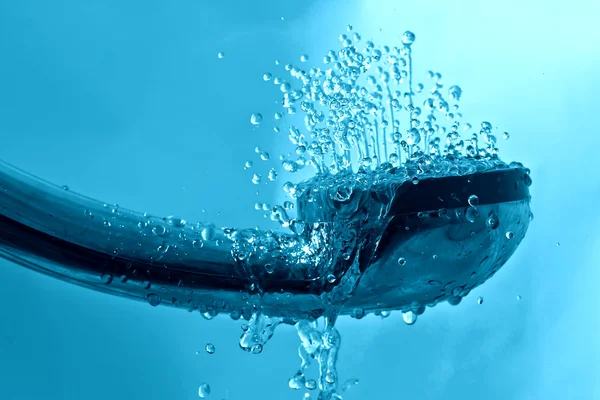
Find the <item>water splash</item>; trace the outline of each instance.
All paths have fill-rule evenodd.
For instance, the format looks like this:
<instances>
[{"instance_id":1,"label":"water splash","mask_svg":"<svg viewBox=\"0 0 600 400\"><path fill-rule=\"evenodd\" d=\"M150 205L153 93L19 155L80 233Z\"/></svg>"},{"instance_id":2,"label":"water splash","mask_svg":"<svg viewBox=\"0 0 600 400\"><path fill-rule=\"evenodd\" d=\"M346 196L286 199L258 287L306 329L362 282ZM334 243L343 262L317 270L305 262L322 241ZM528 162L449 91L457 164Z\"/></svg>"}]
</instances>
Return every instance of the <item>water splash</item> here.
<instances>
[{"instance_id":1,"label":"water splash","mask_svg":"<svg viewBox=\"0 0 600 400\"><path fill-rule=\"evenodd\" d=\"M255 209L269 213L270 218L291 232L291 236L231 229L226 232L234 243L232 253L241 267L247 270L252 282L250 292L256 294L249 320L240 339L240 348L258 355L281 323L294 324L301 341L299 352L302 366L289 381L290 389L318 391L318 399L341 399L341 394L349 385L339 385L336 366L341 337L334 325L339 310L353 294L361 277L360 264L370 257L388 221L387 211L395 189L407 180L415 184L427 177L470 174L508 166L498 158L497 140L490 122L481 122L479 131L463 121L459 105L463 92L458 85L450 85L445 96L441 73L428 72L429 91L423 83L413 84L412 47L417 37L410 30L404 33L399 47L377 46L371 41L362 42L362 37L348 26L352 36L341 34L342 49L328 51L323 60L326 67L304 68L309 59L307 55L300 56L302 67L286 64L285 70L291 81L268 72L263 75L263 80L278 85L283 97L283 112L274 113L275 132L280 132L282 123L294 148L294 153L281 155L277 161L264 149L256 148L256 152L264 162L280 162L280 167L269 168L268 177L271 182L281 175L298 173L308 166L314 167L316 176L297 185L286 180L282 190L298 204L297 219L289 216L293 203L273 206L257 203ZM314 275L333 287L321 296L325 312L323 327L313 318L289 320L262 315L260 281L247 260L278 252L291 261L314 266ZM374 186L386 187L390 195L375 209L366 211L369 218L359 218L362 193L369 193ZM420 303L402 311L402 320L411 326L426 309ZM474 223L479 217L478 196L470 195L464 218ZM306 378L307 371L314 360L318 365L318 379ZM459 304L463 297L458 290L447 301L453 305ZM485 224L493 228L498 225L497 217L491 213ZM251 123L256 126L263 122L262 114L251 115ZM352 316L358 319L365 317L365 310L355 309ZM252 175L252 183L262 183L262 175L257 172ZM303 128L294 123L300 116L304 120ZM408 261L401 256L397 263L403 267ZM382 318L389 317L390 311L380 312ZM506 232L507 240L515 234ZM245 168L251 168L252 162L248 161Z\"/></svg>"},{"instance_id":2,"label":"water splash","mask_svg":"<svg viewBox=\"0 0 600 400\"><path fill-rule=\"evenodd\" d=\"M336 366L342 338L334 324L342 309L352 309L351 317L361 320L371 311L352 306L351 301L392 217L389 210L401 185L421 185L427 178L466 175L508 167L499 157L493 125L487 120L476 126L463 122L459 104L464 92L455 84L445 90L440 73L429 71L427 84L413 82L412 58L415 35L409 31L404 34L399 47L379 46L367 41L349 27L348 34L341 35L342 49L328 51L323 60L325 66L308 68L311 60L306 54L300 57L300 66L285 64L285 78L267 71L262 79L277 86L283 109L274 115L275 132L286 131L294 151L277 157L275 152L256 147L255 160L247 160L243 166L255 184L281 182L287 199L281 204L257 203L254 208L266 214L283 229L261 231L257 229L217 228L213 224L190 223L176 216L163 218L146 215L137 225L138 234L153 244L151 262L169 262L200 251L211 257L221 257L223 248L230 250L235 263L217 264L231 270L213 272L240 279L242 286L221 299L202 304L189 300L189 311L198 310L207 321L225 312L234 320L245 319L239 342L240 349L259 356L280 324L295 325L300 339L300 368L288 383L293 389L305 391L321 400L338 399L356 380L340 384ZM407 302L394 308L378 302L374 314L386 319L397 308L407 326L414 324L427 308L445 300L452 305L458 305L471 288L440 280L433 276L422 284L435 293L430 302ZM473 194L468 197L468 207L450 216L445 208L437 211L436 218L464 220L498 234L512 246L524 234L522 225L498 233L499 218L495 208L480 207L478 195ZM178 298L163 287L135 277L138 272L134 269L118 279L107 273L99 277L105 286L127 281L139 282L150 306L180 302ZM292 316L274 308L264 299L270 296L279 305L295 301L294 294L283 292L280 282L301 282L303 290L319 289L309 303L295 304ZM84 211L86 218L101 220L108 235L119 235L116 217L122 212L117 205L106 205L106 210ZM415 260L396 253L392 261L398 270L414 268ZM249 116L253 129L263 129L267 120L258 112ZM296 184L293 177L308 166L315 170L312 177ZM494 273L506 259L490 260L490 274ZM201 397L207 396L211 389L203 383L198 391ZM310 366L317 365L316 375L311 377ZM432 255L434 260L445 252L440 249ZM206 352L214 354L214 346L207 345ZM425 220L428 216L419 212L417 218ZM110 248L117 255L120 249Z\"/></svg>"}]
</instances>

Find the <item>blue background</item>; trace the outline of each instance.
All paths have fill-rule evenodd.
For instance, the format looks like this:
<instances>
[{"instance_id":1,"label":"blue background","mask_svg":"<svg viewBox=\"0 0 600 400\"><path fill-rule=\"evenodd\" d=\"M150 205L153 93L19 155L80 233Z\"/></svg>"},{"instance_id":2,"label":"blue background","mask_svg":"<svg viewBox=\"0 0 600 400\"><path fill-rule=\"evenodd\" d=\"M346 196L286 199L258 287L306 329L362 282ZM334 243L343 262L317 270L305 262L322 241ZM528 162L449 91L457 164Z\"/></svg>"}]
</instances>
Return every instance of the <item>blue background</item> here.
<instances>
[{"instance_id":1,"label":"blue background","mask_svg":"<svg viewBox=\"0 0 600 400\"><path fill-rule=\"evenodd\" d=\"M512 1L408 2L367 0L241 1L64 0L48 1L0 1L0 158L50 181L92 197L142 211L245 227L268 224L253 208L255 201L281 201L280 183L255 187L250 181L252 172L243 170L244 160L253 158L257 144L277 154L291 150L284 137L271 132L271 117L278 109L279 89L261 79L264 72L278 73L274 61L297 63L304 52L318 65L326 50L339 47L338 36L350 22L359 33L379 44L397 45L404 30L415 31L414 64L418 82L429 68L443 73L447 85L458 83L464 91L461 107L466 118L474 123L487 119L512 136L500 146L506 161L519 160L531 168L534 220L525 241L500 273L465 299L459 307L440 306L428 311L414 326L406 326L399 316L338 321L343 340L339 369L341 378L360 378L344 399L600 399L600 271L600 251L598 94L600 90L599 3L594 1ZM131 399L197 399L198 384L209 382L215 399L301 399L301 393L290 391L286 383L298 366L296 330L283 326L259 356L243 353L237 346L241 325L225 316L206 322L198 315L123 300L64 284L0 260L0 399ZM258 129L248 123L252 112L261 112L266 120ZM207 341L216 344L216 354L208 355L202 349Z\"/></svg>"}]
</instances>

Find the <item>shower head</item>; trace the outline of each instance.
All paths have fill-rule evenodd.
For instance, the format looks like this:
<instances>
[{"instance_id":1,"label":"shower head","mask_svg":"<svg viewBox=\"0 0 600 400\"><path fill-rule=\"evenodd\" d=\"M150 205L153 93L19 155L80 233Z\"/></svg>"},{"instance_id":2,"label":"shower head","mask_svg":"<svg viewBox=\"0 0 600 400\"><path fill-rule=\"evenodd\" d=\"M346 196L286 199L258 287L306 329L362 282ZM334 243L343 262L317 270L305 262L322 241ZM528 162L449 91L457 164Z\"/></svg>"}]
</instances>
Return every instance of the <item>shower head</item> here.
<instances>
[{"instance_id":1,"label":"shower head","mask_svg":"<svg viewBox=\"0 0 600 400\"><path fill-rule=\"evenodd\" d=\"M472 289L493 275L509 258L525 235L529 221L529 172L521 166L459 176L425 178L416 184L408 180L390 188L376 185L351 195L361 197L360 205L345 223L349 226L355 220L357 244L348 258L332 253L329 272L310 263L293 263L275 252L242 261L231 252L233 241L220 230L211 231L211 240L199 241L203 227L120 209L116 212L102 203L49 184L4 163L0 163L0 256L41 273L91 289L149 302L153 306L160 304L200 311L207 318L226 312L234 318L249 318L255 307L261 306L264 314L297 318L322 315L326 299L347 283L353 273L351 291L338 306L342 314L352 314L357 309L368 311L423 309L440 301L456 303ZM327 206L303 201L311 192L306 190L298 199L299 215L310 225L324 225L335 234L334 215L342 215L348 200ZM384 211L385 215L375 227L370 223ZM336 280L327 278L330 271L335 274ZM336 248L333 242L325 245Z\"/></svg>"}]
</instances>

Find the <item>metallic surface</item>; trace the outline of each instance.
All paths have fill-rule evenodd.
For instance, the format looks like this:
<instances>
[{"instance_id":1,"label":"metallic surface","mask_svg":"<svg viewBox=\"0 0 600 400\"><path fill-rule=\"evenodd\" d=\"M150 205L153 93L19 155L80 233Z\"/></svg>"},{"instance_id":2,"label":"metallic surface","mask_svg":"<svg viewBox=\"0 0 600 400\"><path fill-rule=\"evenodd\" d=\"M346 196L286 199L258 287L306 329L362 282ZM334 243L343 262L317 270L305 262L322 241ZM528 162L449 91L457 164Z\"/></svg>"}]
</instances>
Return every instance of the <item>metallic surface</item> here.
<instances>
[{"instance_id":1,"label":"metallic surface","mask_svg":"<svg viewBox=\"0 0 600 400\"><path fill-rule=\"evenodd\" d=\"M154 306L159 304L199 311L208 318L223 312L239 317L249 318L254 308L260 304L266 314L290 316L318 315L323 312L323 296L333 289L322 276L317 278L303 265L295 265L292 273L284 261L275 257L260 262L273 264L275 273L257 275L264 290L262 297L251 294L248 272L231 255L231 241L218 229L214 241L206 241L202 247L194 246L202 227L189 224L183 226L163 218L144 215L120 208L116 208L47 183L4 163L0 163L0 256L38 272L91 289L148 302ZM399 309L421 312L425 305L447 300L455 302L495 273L513 253L524 236L529 222L528 176L523 168L516 174L506 176L522 187L517 200L509 196L508 201L477 206L479 217L473 222L465 219L466 190L459 185L471 183L467 178L453 182L464 198L455 208L414 212L393 204L404 204L406 186L399 187L385 225L360 256L361 276L353 295L343 306L342 313L351 314L358 308L368 311ZM446 178L430 178L429 192L440 182L440 188L448 185ZM486 222L489 215L496 215L498 223L491 227ZM495 178L485 181L499 187L508 187ZM168 251L156 251L168 245ZM345 274L349 268L345 266L340 271ZM397 261L401 258L407 260L402 265Z\"/></svg>"}]
</instances>

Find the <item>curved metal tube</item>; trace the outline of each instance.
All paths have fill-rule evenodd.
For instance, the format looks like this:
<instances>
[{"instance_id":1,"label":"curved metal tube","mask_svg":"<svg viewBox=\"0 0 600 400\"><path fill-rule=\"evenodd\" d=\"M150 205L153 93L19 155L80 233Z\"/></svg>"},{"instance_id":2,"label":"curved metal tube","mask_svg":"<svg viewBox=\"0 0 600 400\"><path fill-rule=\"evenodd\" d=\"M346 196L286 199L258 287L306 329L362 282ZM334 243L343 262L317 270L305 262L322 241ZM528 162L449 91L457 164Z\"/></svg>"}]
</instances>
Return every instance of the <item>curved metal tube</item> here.
<instances>
[{"instance_id":1,"label":"curved metal tube","mask_svg":"<svg viewBox=\"0 0 600 400\"><path fill-rule=\"evenodd\" d=\"M319 316L324 308L323 296L344 297L340 305L342 314L357 314L357 310L370 311L421 308L425 305L463 296L498 270L514 251L525 234L529 220L529 176L522 167L458 177L429 178L416 185L406 182L379 192L376 185L368 192L356 192L354 196L364 196L361 207L348 222L357 221L354 253L347 258L332 254L331 271L283 259L280 253L266 253L241 264L231 253L233 242L220 230L201 224L183 224L181 220L151 216L104 204L43 181L0 161L0 256L34 270L68 282L115 295L193 310L199 309L207 319L225 311L235 318L249 318L259 304L265 314L293 317ZM298 199L300 213L307 222L325 224L330 238L336 238L337 222L330 218L344 208L344 203L334 204L335 212L310 209L304 200L310 190ZM477 212L482 216L473 222L464 219L468 196L475 191L481 200ZM366 222L385 206L387 217L375 229ZM499 222L493 227L486 225L486 216L494 214ZM262 288L260 296L253 292L253 282ZM336 282L327 279L326 272L335 272ZM397 262L402 256L408 261L404 264ZM513 236L509 241L505 236L509 230ZM448 210L442 216L439 209Z\"/></svg>"}]
</instances>

